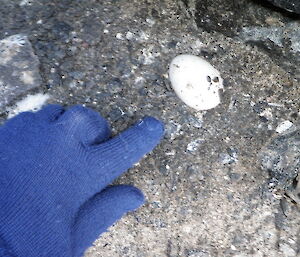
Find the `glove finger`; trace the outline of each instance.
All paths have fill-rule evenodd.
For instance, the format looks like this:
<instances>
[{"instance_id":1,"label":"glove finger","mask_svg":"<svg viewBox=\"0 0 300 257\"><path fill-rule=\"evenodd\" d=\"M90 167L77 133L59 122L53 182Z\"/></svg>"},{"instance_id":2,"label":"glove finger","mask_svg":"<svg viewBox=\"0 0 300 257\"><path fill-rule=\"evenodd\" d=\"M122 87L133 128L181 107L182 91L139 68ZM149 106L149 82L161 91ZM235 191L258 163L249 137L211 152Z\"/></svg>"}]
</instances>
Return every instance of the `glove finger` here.
<instances>
[{"instance_id":1,"label":"glove finger","mask_svg":"<svg viewBox=\"0 0 300 257\"><path fill-rule=\"evenodd\" d=\"M49 104L37 112L35 113L36 117L41 118L39 119L45 120L50 122L54 121L60 117L64 111L64 109L61 105Z\"/></svg>"},{"instance_id":2,"label":"glove finger","mask_svg":"<svg viewBox=\"0 0 300 257\"><path fill-rule=\"evenodd\" d=\"M95 181L99 181L99 177L101 176L104 186L110 183L122 173L131 167L141 159L144 155L152 150L159 142L163 134L163 124L154 118L150 117L146 117L135 125L111 139L97 146L92 147L90 150L89 160L94 171L92 175ZM104 177L103 175L103 171L107 172ZM103 181L103 176L105 179L105 181Z\"/></svg>"},{"instance_id":3,"label":"glove finger","mask_svg":"<svg viewBox=\"0 0 300 257\"><path fill-rule=\"evenodd\" d=\"M81 207L75 219L74 230L73 245L76 246L76 256L82 256L84 252L97 238L102 233L106 231L109 226L110 226L123 216L126 212L134 210L144 203L144 196L140 190L132 186L122 185L114 186L108 187L96 195Z\"/></svg>"},{"instance_id":4,"label":"glove finger","mask_svg":"<svg viewBox=\"0 0 300 257\"><path fill-rule=\"evenodd\" d=\"M67 130L69 134L74 134L83 144L88 145L98 144L106 140L110 137L111 132L107 121L96 112L88 108L78 105L67 110L60 118L57 122L63 123Z\"/></svg>"}]
</instances>

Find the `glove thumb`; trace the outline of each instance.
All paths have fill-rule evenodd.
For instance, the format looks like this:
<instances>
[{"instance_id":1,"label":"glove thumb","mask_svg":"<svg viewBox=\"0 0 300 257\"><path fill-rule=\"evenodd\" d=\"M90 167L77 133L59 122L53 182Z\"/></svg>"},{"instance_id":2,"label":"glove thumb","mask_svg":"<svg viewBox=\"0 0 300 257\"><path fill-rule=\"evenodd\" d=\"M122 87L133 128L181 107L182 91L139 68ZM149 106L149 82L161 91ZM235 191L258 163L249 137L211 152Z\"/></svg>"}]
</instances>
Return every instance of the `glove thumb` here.
<instances>
[{"instance_id":1,"label":"glove thumb","mask_svg":"<svg viewBox=\"0 0 300 257\"><path fill-rule=\"evenodd\" d=\"M85 250L97 239L100 234L106 231L109 226L110 226L123 216L127 212L137 209L144 201L144 197L141 191L133 186L121 185L117 186L111 186L98 193L81 207L77 215L73 229L73 248L75 251L75 256L78 257L83 255Z\"/></svg>"}]
</instances>

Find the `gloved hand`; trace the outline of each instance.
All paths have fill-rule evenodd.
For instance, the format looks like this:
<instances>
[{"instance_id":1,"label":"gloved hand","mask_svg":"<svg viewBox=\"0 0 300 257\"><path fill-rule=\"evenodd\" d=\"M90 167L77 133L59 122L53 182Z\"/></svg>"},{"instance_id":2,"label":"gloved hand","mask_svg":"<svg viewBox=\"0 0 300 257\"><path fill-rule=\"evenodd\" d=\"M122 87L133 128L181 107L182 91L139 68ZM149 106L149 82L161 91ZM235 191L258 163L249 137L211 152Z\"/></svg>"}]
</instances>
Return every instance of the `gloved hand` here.
<instances>
[{"instance_id":1,"label":"gloved hand","mask_svg":"<svg viewBox=\"0 0 300 257\"><path fill-rule=\"evenodd\" d=\"M24 112L13 118L0 127L0 257L39 257L43 256L60 257L82 256L87 247L91 245L96 238L125 213L135 209L141 205L144 199L142 194L138 189L131 186L107 186L124 171L131 167L144 155L155 147L163 134L163 125L154 118L147 117L132 127L111 139L108 124L99 114L87 108L76 106L64 111L62 107L57 105L49 105L36 113Z\"/></svg>"}]
</instances>

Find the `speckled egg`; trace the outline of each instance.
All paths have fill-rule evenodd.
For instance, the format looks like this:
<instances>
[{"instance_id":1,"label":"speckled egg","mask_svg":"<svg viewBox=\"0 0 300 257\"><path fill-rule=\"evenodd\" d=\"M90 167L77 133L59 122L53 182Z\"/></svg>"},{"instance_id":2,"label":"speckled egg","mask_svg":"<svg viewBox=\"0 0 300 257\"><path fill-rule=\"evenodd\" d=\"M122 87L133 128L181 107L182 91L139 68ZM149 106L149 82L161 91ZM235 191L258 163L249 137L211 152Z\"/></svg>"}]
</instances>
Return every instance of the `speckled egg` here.
<instances>
[{"instance_id":1,"label":"speckled egg","mask_svg":"<svg viewBox=\"0 0 300 257\"><path fill-rule=\"evenodd\" d=\"M206 110L211 109L217 106L220 102L220 93L219 91L224 89L223 84L223 80L218 70L217 70L208 62L204 59L200 57L192 55L187 54L183 54L176 57L172 60L169 69L169 78L171 82L173 88L175 92L182 101L189 106L197 110Z\"/></svg>"}]
</instances>

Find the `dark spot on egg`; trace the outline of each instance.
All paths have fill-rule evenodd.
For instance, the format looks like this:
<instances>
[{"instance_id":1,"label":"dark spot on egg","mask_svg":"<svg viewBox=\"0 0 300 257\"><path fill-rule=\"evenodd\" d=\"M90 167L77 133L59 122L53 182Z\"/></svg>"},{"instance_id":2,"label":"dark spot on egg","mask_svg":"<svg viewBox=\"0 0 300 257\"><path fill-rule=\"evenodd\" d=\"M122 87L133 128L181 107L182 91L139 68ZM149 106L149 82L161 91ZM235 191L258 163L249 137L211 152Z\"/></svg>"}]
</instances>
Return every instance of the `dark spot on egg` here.
<instances>
[{"instance_id":1,"label":"dark spot on egg","mask_svg":"<svg viewBox=\"0 0 300 257\"><path fill-rule=\"evenodd\" d=\"M192 84L188 83L186 86L187 89L193 89L194 88Z\"/></svg>"},{"instance_id":2,"label":"dark spot on egg","mask_svg":"<svg viewBox=\"0 0 300 257\"><path fill-rule=\"evenodd\" d=\"M213 80L213 82L217 83L218 81L219 83L219 77L214 77Z\"/></svg>"}]
</instances>

